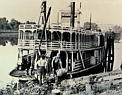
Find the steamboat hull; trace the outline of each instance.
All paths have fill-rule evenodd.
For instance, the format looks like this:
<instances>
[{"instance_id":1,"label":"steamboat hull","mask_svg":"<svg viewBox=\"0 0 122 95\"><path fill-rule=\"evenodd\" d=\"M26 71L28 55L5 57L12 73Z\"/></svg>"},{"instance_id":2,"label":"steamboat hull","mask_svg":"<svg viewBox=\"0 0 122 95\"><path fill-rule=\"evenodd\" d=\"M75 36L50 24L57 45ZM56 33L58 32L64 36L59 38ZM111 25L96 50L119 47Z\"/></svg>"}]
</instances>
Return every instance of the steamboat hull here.
<instances>
[{"instance_id":1,"label":"steamboat hull","mask_svg":"<svg viewBox=\"0 0 122 95\"><path fill-rule=\"evenodd\" d=\"M70 77L72 76L73 78L83 76L87 76L87 75L100 73L104 71L104 67L103 67L102 63L100 63L98 64L85 69L75 72L69 73L67 74L69 78Z\"/></svg>"},{"instance_id":2,"label":"steamboat hull","mask_svg":"<svg viewBox=\"0 0 122 95\"><path fill-rule=\"evenodd\" d=\"M84 76L88 76L87 75L100 73L104 71L104 67L103 67L102 63L100 63L98 64L85 69L75 72L71 72L67 73L65 78L69 78L68 79L72 77L73 78ZM24 70L19 70L15 69L10 72L10 76L15 77L21 77L29 79L30 78L35 78L33 77L32 76L28 78L28 76L26 76L26 71Z\"/></svg>"}]
</instances>

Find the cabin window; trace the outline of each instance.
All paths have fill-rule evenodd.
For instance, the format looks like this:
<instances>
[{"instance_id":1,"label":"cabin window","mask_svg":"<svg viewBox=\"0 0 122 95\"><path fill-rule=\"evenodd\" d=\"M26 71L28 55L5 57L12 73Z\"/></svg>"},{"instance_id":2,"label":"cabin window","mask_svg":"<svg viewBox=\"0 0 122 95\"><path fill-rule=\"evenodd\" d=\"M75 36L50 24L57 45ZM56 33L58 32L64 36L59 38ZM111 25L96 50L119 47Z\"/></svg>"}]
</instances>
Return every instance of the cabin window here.
<instances>
[{"instance_id":1,"label":"cabin window","mask_svg":"<svg viewBox=\"0 0 122 95\"><path fill-rule=\"evenodd\" d=\"M83 33L82 35L82 42L84 42L84 39L85 35Z\"/></svg>"},{"instance_id":2,"label":"cabin window","mask_svg":"<svg viewBox=\"0 0 122 95\"><path fill-rule=\"evenodd\" d=\"M80 42L82 42L82 34L80 34Z\"/></svg>"},{"instance_id":3,"label":"cabin window","mask_svg":"<svg viewBox=\"0 0 122 95\"><path fill-rule=\"evenodd\" d=\"M35 29L33 32L34 39L38 39L37 31Z\"/></svg>"},{"instance_id":4,"label":"cabin window","mask_svg":"<svg viewBox=\"0 0 122 95\"><path fill-rule=\"evenodd\" d=\"M45 32L44 32L41 30L37 30L38 34L38 39L44 40L45 38Z\"/></svg>"},{"instance_id":5,"label":"cabin window","mask_svg":"<svg viewBox=\"0 0 122 95\"><path fill-rule=\"evenodd\" d=\"M86 42L89 42L89 35L86 35Z\"/></svg>"},{"instance_id":6,"label":"cabin window","mask_svg":"<svg viewBox=\"0 0 122 95\"><path fill-rule=\"evenodd\" d=\"M91 35L91 40L93 41L95 36L96 35Z\"/></svg>"},{"instance_id":7,"label":"cabin window","mask_svg":"<svg viewBox=\"0 0 122 95\"><path fill-rule=\"evenodd\" d=\"M34 34L32 32L29 36L31 37L29 38L30 40L34 40Z\"/></svg>"},{"instance_id":8,"label":"cabin window","mask_svg":"<svg viewBox=\"0 0 122 95\"><path fill-rule=\"evenodd\" d=\"M60 41L61 39L61 33L57 31L55 32L53 32L52 35L52 41Z\"/></svg>"},{"instance_id":9,"label":"cabin window","mask_svg":"<svg viewBox=\"0 0 122 95\"><path fill-rule=\"evenodd\" d=\"M78 42L80 42L80 33L78 33Z\"/></svg>"},{"instance_id":10,"label":"cabin window","mask_svg":"<svg viewBox=\"0 0 122 95\"><path fill-rule=\"evenodd\" d=\"M51 32L50 31L46 31L46 34L45 36L45 32L44 32L41 30L36 31L38 32L38 38L39 39L50 41L51 41ZM37 35L35 35L35 37L36 39L37 37L36 38ZM46 35L48 37L45 37ZM46 38L47 38L48 39L46 39Z\"/></svg>"},{"instance_id":11,"label":"cabin window","mask_svg":"<svg viewBox=\"0 0 122 95\"><path fill-rule=\"evenodd\" d=\"M91 43L92 38L91 40L91 35L89 35L89 40Z\"/></svg>"},{"instance_id":12,"label":"cabin window","mask_svg":"<svg viewBox=\"0 0 122 95\"><path fill-rule=\"evenodd\" d=\"M51 41L51 32L49 31L47 31L47 41Z\"/></svg>"},{"instance_id":13,"label":"cabin window","mask_svg":"<svg viewBox=\"0 0 122 95\"><path fill-rule=\"evenodd\" d=\"M20 30L19 39L23 39L23 32L24 31Z\"/></svg>"},{"instance_id":14,"label":"cabin window","mask_svg":"<svg viewBox=\"0 0 122 95\"><path fill-rule=\"evenodd\" d=\"M97 45L98 47L98 35L95 35L94 42L96 47Z\"/></svg>"},{"instance_id":15,"label":"cabin window","mask_svg":"<svg viewBox=\"0 0 122 95\"><path fill-rule=\"evenodd\" d=\"M63 33L63 37L62 41L66 41L70 42L70 33L69 32L65 32Z\"/></svg>"},{"instance_id":16,"label":"cabin window","mask_svg":"<svg viewBox=\"0 0 122 95\"><path fill-rule=\"evenodd\" d=\"M87 37L85 33L84 38L84 42L88 41L87 40L86 37Z\"/></svg>"},{"instance_id":17,"label":"cabin window","mask_svg":"<svg viewBox=\"0 0 122 95\"><path fill-rule=\"evenodd\" d=\"M25 33L25 39L30 40L34 39L33 38L33 36L32 31L26 30Z\"/></svg>"},{"instance_id":18,"label":"cabin window","mask_svg":"<svg viewBox=\"0 0 122 95\"><path fill-rule=\"evenodd\" d=\"M88 40L90 43L91 39L91 35L89 35L89 38Z\"/></svg>"},{"instance_id":19,"label":"cabin window","mask_svg":"<svg viewBox=\"0 0 122 95\"><path fill-rule=\"evenodd\" d=\"M75 33L72 33L72 42L75 42Z\"/></svg>"},{"instance_id":20,"label":"cabin window","mask_svg":"<svg viewBox=\"0 0 122 95\"><path fill-rule=\"evenodd\" d=\"M78 32L76 35L76 41L77 43L79 39L78 35L79 36Z\"/></svg>"},{"instance_id":21,"label":"cabin window","mask_svg":"<svg viewBox=\"0 0 122 95\"><path fill-rule=\"evenodd\" d=\"M92 47L95 46L95 42L94 41L95 35L91 35L91 39Z\"/></svg>"},{"instance_id":22,"label":"cabin window","mask_svg":"<svg viewBox=\"0 0 122 95\"><path fill-rule=\"evenodd\" d=\"M83 34L82 39L83 46L86 46L86 34Z\"/></svg>"},{"instance_id":23,"label":"cabin window","mask_svg":"<svg viewBox=\"0 0 122 95\"><path fill-rule=\"evenodd\" d=\"M104 46L104 36L102 35L100 35L100 46Z\"/></svg>"}]
</instances>

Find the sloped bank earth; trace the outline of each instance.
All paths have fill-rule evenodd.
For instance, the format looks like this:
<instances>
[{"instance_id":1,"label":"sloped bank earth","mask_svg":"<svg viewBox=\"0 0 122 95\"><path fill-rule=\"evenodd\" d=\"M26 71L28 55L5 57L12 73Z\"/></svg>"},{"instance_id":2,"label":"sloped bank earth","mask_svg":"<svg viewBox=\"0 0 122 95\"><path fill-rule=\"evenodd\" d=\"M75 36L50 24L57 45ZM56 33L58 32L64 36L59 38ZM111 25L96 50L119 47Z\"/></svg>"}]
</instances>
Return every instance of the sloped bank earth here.
<instances>
[{"instance_id":1,"label":"sloped bank earth","mask_svg":"<svg viewBox=\"0 0 122 95\"><path fill-rule=\"evenodd\" d=\"M86 76L77 78L64 80L61 82L57 84L49 82L42 84L44 85L39 86L38 83L39 82L31 81L32 80L25 82L27 83L19 83L18 87L17 86L15 83L14 86L9 85L9 91L8 89L8 88L3 90L8 90L9 92L9 94L4 94L0 92L0 95L51 95L53 92L53 95L56 95L57 92L57 95L121 95L122 93L122 72L120 71L113 71L113 72L97 74L95 75ZM18 90L16 89L18 88Z\"/></svg>"}]
</instances>

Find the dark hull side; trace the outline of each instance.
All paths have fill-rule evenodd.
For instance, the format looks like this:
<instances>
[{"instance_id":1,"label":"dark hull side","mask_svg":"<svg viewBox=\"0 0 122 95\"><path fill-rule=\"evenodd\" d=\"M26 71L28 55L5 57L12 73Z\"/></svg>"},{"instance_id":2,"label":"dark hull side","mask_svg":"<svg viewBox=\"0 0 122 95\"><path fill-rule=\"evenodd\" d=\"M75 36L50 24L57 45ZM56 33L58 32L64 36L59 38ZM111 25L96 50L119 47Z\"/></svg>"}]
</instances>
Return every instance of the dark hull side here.
<instances>
[{"instance_id":1,"label":"dark hull side","mask_svg":"<svg viewBox=\"0 0 122 95\"><path fill-rule=\"evenodd\" d=\"M83 70L81 70L77 72L68 73L68 74L64 77L68 79L71 78L72 75L72 78L81 77L82 76L86 76L92 74L96 74L104 71L104 69L102 65L102 63L98 63L100 64L95 65ZM26 71L22 71L15 69L10 72L10 76L15 77L28 77L26 75Z\"/></svg>"},{"instance_id":2,"label":"dark hull side","mask_svg":"<svg viewBox=\"0 0 122 95\"><path fill-rule=\"evenodd\" d=\"M100 64L95 65L83 70L77 72L69 73L68 72L68 77L71 77L72 75L73 78L82 76L86 76L91 74L95 74L103 72L104 70L102 63L98 63Z\"/></svg>"}]
</instances>

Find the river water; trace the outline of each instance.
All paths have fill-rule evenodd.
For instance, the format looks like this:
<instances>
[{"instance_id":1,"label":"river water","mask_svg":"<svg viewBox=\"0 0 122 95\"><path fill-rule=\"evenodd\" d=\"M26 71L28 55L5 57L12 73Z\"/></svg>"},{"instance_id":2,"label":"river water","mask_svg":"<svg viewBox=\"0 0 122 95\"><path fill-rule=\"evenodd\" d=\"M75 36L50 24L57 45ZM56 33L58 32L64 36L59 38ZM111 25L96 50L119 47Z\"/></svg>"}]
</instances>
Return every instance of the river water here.
<instances>
[{"instance_id":1,"label":"river water","mask_svg":"<svg viewBox=\"0 0 122 95\"><path fill-rule=\"evenodd\" d=\"M0 46L0 88L5 87L6 84L12 80L17 80L9 76L9 72L13 69L15 68L17 60L17 56L18 52L17 46L14 46L9 45L5 46ZM114 70L120 69L120 65L122 62L122 43L115 43L115 57L114 66Z\"/></svg>"},{"instance_id":2,"label":"river water","mask_svg":"<svg viewBox=\"0 0 122 95\"><path fill-rule=\"evenodd\" d=\"M6 46L0 46L0 87L1 89L4 85L5 87L5 84L11 81L12 79L13 81L13 78L9 76L9 72L16 66L17 58L17 53L18 53L17 49L18 51L17 46L14 46L8 45Z\"/></svg>"},{"instance_id":3,"label":"river water","mask_svg":"<svg viewBox=\"0 0 122 95\"><path fill-rule=\"evenodd\" d=\"M122 62L122 43L115 43L115 47L114 51L115 55L114 54L115 58L114 61L114 65L113 69L115 70L119 69L120 71L120 66Z\"/></svg>"}]
</instances>

